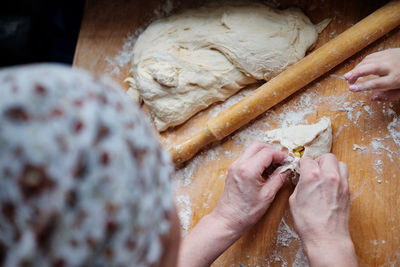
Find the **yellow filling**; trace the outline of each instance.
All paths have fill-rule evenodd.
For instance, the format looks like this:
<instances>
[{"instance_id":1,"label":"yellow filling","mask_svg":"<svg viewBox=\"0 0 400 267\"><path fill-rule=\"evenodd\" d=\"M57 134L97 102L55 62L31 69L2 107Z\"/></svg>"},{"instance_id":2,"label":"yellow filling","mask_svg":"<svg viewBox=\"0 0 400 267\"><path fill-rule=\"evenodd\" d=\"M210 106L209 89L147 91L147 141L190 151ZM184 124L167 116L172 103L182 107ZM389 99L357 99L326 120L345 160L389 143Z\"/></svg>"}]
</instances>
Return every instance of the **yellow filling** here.
<instances>
[{"instance_id":1,"label":"yellow filling","mask_svg":"<svg viewBox=\"0 0 400 267\"><path fill-rule=\"evenodd\" d=\"M298 147L294 149L293 148L293 152L295 156L296 157L301 158L303 156L304 152L304 148L305 147L302 146Z\"/></svg>"}]
</instances>

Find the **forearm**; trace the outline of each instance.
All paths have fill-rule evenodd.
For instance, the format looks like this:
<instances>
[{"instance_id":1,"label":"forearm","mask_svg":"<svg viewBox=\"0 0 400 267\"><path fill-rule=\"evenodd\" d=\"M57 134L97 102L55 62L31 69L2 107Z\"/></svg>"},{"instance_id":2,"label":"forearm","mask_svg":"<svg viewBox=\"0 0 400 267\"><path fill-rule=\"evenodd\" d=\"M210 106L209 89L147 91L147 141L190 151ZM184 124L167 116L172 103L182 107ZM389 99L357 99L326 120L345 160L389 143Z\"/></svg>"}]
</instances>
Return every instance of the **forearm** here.
<instances>
[{"instance_id":1,"label":"forearm","mask_svg":"<svg viewBox=\"0 0 400 267\"><path fill-rule=\"evenodd\" d=\"M357 259L354 248L354 246L350 238L346 238L346 239L339 241L319 243L315 242L303 242L304 248L309 260L310 266L315 267L323 267L338 266L349 267L358 266Z\"/></svg>"},{"instance_id":2,"label":"forearm","mask_svg":"<svg viewBox=\"0 0 400 267\"><path fill-rule=\"evenodd\" d=\"M228 228L212 213L201 219L199 223L184 237L180 247L178 263L179 267L189 266L198 267L208 266L213 263L216 259L240 237L242 233L236 233Z\"/></svg>"}]
</instances>

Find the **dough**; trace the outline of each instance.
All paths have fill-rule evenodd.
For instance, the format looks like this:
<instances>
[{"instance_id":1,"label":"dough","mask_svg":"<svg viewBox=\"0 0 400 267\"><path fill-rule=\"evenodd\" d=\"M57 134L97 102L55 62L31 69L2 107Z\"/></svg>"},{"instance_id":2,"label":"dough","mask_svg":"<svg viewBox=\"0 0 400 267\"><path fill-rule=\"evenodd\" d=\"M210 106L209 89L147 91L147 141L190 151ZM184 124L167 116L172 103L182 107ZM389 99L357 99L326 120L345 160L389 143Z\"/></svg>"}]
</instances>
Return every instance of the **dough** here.
<instances>
[{"instance_id":1,"label":"dough","mask_svg":"<svg viewBox=\"0 0 400 267\"><path fill-rule=\"evenodd\" d=\"M292 182L297 183L298 179L299 169L298 163L301 156L307 156L314 159L326 153L330 153L332 142L332 135L331 122L329 118L323 117L318 123L310 125L301 125L285 128L277 129L266 132L266 136L261 140L273 146L278 149L286 152L290 155L294 157L294 161L287 163L282 171L282 172L290 169L294 171L295 175Z\"/></svg>"},{"instance_id":2,"label":"dough","mask_svg":"<svg viewBox=\"0 0 400 267\"><path fill-rule=\"evenodd\" d=\"M260 80L269 80L289 66L303 58L306 52L316 42L319 32L330 22L326 20L315 26L299 9L293 8L281 11L259 3L243 3L241 4L226 4L222 6L212 6L193 9L153 22L139 37L133 49L131 64L130 92L137 101L140 96L146 104L158 130L162 131L182 123L199 111L218 101L224 100L245 86Z\"/></svg>"}]
</instances>

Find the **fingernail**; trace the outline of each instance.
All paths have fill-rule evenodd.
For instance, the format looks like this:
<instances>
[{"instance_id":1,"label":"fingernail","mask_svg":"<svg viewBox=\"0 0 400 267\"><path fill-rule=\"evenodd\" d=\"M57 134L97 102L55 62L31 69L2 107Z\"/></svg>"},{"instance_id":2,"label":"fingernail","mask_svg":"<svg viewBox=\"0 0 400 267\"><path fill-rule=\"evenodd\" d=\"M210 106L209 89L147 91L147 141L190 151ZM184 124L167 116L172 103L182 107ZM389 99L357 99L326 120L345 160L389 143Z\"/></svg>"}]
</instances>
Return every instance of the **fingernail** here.
<instances>
[{"instance_id":1,"label":"fingernail","mask_svg":"<svg viewBox=\"0 0 400 267\"><path fill-rule=\"evenodd\" d=\"M349 73L344 74L344 76L347 80L348 79L351 77L352 73L351 72L347 72Z\"/></svg>"},{"instance_id":2,"label":"fingernail","mask_svg":"<svg viewBox=\"0 0 400 267\"><path fill-rule=\"evenodd\" d=\"M356 91L354 92L359 91L359 86L355 84L353 84L349 86L349 89L352 91Z\"/></svg>"}]
</instances>

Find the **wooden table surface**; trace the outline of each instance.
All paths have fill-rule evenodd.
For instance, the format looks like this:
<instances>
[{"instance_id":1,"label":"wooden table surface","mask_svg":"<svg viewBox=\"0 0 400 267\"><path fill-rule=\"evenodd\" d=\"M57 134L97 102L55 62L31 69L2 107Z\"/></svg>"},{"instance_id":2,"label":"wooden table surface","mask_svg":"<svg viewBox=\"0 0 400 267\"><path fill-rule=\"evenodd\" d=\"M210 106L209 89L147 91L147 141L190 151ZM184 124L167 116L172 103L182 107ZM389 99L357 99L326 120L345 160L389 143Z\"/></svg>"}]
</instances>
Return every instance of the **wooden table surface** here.
<instances>
[{"instance_id":1,"label":"wooden table surface","mask_svg":"<svg viewBox=\"0 0 400 267\"><path fill-rule=\"evenodd\" d=\"M350 229L360 266L400 266L400 133L400 104L374 103L369 102L369 93L355 94L349 92L347 83L337 77L352 69L367 54L389 48L400 47L400 30L396 29L315 81L229 137L206 148L175 172L175 193L183 227L189 229L214 208L223 190L226 171L245 146L244 137L261 137L263 131L284 125L316 122L323 116L329 116L333 124L333 144L332 151L342 161L348 163L350 171L351 206ZM145 26L155 15L154 11L160 7L160 1L153 0L141 1L129 1L125 0L109 1L87 0L73 66L86 69L98 75L107 74L127 88L123 81L129 74L127 56L132 40L128 38L139 28ZM273 204L261 221L219 258L214 266L302 266L307 264L294 228L287 201L293 189L291 185L286 185L278 194ZM328 17L333 19L325 31L321 33L317 44L317 48L383 5L383 1L362 1L276 0L280 7L298 6L316 23ZM162 134L159 139L166 147L199 129L206 120L240 98L236 96L224 104L218 104L197 115L184 125ZM179 6L191 6L195 1L187 1Z\"/></svg>"}]
</instances>

